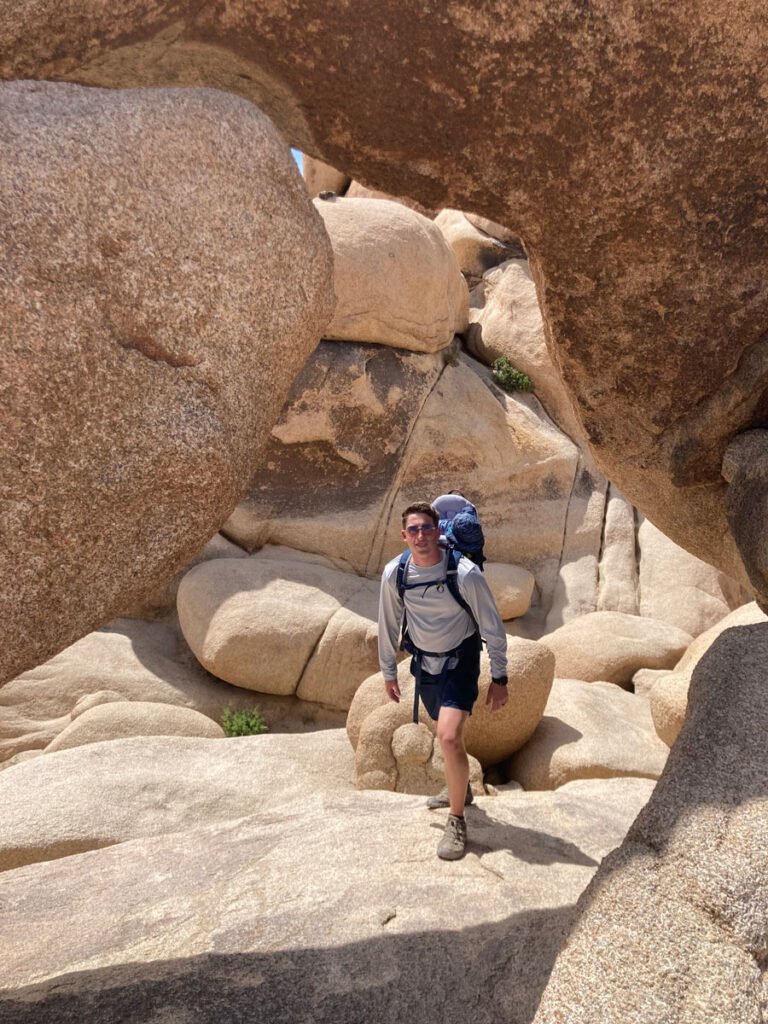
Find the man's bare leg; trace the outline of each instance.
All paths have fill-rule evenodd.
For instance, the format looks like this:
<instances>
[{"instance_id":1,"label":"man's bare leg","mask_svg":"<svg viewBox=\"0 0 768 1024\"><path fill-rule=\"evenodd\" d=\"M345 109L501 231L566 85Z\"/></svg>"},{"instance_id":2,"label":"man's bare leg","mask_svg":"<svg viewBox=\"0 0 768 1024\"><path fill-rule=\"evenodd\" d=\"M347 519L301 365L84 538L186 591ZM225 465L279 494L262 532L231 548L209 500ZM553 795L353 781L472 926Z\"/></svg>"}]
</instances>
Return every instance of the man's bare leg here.
<instances>
[{"instance_id":1,"label":"man's bare leg","mask_svg":"<svg viewBox=\"0 0 768 1024\"><path fill-rule=\"evenodd\" d=\"M463 816L469 776L469 764L463 737L464 727L469 713L453 707L441 707L437 724L437 735L440 742L444 758L446 782L450 801L450 813L457 816Z\"/></svg>"}]
</instances>

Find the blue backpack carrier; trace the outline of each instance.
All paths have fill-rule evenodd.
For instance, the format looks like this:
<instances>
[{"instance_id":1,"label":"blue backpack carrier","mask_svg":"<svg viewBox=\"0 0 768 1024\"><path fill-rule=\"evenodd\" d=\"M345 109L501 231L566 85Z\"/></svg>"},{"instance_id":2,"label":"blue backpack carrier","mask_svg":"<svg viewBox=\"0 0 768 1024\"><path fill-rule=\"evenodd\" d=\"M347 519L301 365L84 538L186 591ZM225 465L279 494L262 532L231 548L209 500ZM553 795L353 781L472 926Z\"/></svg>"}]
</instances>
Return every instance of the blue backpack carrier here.
<instances>
[{"instance_id":1,"label":"blue backpack carrier","mask_svg":"<svg viewBox=\"0 0 768 1024\"><path fill-rule=\"evenodd\" d=\"M439 528L444 542L449 550L454 549L475 563L483 572L484 554L484 537L476 507L459 493L453 492L438 497L432 504L439 516Z\"/></svg>"}]
</instances>

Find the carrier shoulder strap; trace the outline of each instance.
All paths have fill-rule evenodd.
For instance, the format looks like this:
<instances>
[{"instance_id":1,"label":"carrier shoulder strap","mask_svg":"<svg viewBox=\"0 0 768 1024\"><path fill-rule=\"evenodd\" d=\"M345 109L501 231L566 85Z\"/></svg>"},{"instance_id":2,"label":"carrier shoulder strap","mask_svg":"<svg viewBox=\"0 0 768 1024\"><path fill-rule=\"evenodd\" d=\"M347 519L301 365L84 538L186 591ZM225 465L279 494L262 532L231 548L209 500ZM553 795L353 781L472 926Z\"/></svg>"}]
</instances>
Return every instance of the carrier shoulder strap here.
<instances>
[{"instance_id":1,"label":"carrier shoulder strap","mask_svg":"<svg viewBox=\"0 0 768 1024\"><path fill-rule=\"evenodd\" d=\"M452 596L460 606L470 617L477 627L477 622L470 606L461 594L458 579L458 568L461 555L455 548L448 548L447 561L446 582L449 590Z\"/></svg>"},{"instance_id":2,"label":"carrier shoulder strap","mask_svg":"<svg viewBox=\"0 0 768 1024\"><path fill-rule=\"evenodd\" d=\"M470 617L477 627L477 622L470 606L461 594L458 579L458 568L461 555L455 548L448 548L447 553L445 582L451 595L457 603ZM397 568L396 579L397 591L400 599L404 601L405 591L413 587L424 586L424 584L408 585L406 581L407 568L411 555L411 551L407 550L402 553ZM442 581L438 580L428 585L439 585Z\"/></svg>"},{"instance_id":3,"label":"carrier shoulder strap","mask_svg":"<svg viewBox=\"0 0 768 1024\"><path fill-rule=\"evenodd\" d=\"M405 577L407 566L411 556L410 550L406 549L402 554L399 561L397 569L396 581L398 596L403 600L405 588Z\"/></svg>"}]
</instances>

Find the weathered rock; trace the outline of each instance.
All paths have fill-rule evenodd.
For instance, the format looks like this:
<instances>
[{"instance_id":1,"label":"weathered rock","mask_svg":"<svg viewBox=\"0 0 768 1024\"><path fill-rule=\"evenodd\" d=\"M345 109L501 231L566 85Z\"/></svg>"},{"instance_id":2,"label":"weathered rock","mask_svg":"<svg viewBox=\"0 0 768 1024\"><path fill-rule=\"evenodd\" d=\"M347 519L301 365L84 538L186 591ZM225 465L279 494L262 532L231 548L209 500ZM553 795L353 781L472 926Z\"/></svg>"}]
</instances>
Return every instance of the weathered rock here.
<instances>
[{"instance_id":1,"label":"weathered rock","mask_svg":"<svg viewBox=\"0 0 768 1024\"><path fill-rule=\"evenodd\" d=\"M535 286L527 260L507 257L506 261L483 274L482 283L473 291L468 326L465 335L469 352L488 365L505 355L513 366L530 377L535 393L552 419L577 443L584 443L583 433L574 414L571 402L546 346L543 321Z\"/></svg>"},{"instance_id":2,"label":"weathered rock","mask_svg":"<svg viewBox=\"0 0 768 1024\"><path fill-rule=\"evenodd\" d=\"M637 531L639 554L639 615L667 622L696 637L717 623L746 600L746 595L741 587L723 573L692 555L665 536L649 520L642 520Z\"/></svg>"},{"instance_id":3,"label":"weathered rock","mask_svg":"<svg viewBox=\"0 0 768 1024\"><path fill-rule=\"evenodd\" d=\"M84 710L80 708L73 722L64 728L44 750L45 754L102 741L138 736L172 736L195 737L212 739L225 737L224 729L210 718L192 709L154 702L142 702L108 701Z\"/></svg>"},{"instance_id":4,"label":"weathered rock","mask_svg":"<svg viewBox=\"0 0 768 1024\"><path fill-rule=\"evenodd\" d=\"M506 759L529 739L540 720L551 688L554 669L554 657L542 644L511 636L508 641L508 704L501 710L493 714L485 703L491 679L490 664L486 654L482 654L478 699L465 728L465 742L468 753L485 767ZM394 736L401 727L412 721L414 682L409 670L409 660L398 664L398 680L402 698L397 705L387 698L381 672L374 674L359 687L352 701L347 721L347 734L356 753L356 768L359 788L399 788L399 765L396 757ZM419 727L434 732L434 725L421 703L419 709ZM419 789L418 792L437 792L442 784L440 767L432 773L439 782L433 789Z\"/></svg>"},{"instance_id":5,"label":"weathered rock","mask_svg":"<svg viewBox=\"0 0 768 1024\"><path fill-rule=\"evenodd\" d=\"M635 694L648 698L653 687L661 679L671 674L671 670L655 669L644 669L637 670L632 678L632 689Z\"/></svg>"},{"instance_id":6,"label":"weathered rock","mask_svg":"<svg viewBox=\"0 0 768 1024\"><path fill-rule=\"evenodd\" d=\"M768 431L764 429L764 416L762 422L753 422L752 426L758 428L748 430L732 438L726 447L721 468L722 477L728 484L725 502L725 509L729 528L757 600L763 610L768 609L768 537L765 526L765 517L768 510Z\"/></svg>"},{"instance_id":7,"label":"weathered rock","mask_svg":"<svg viewBox=\"0 0 768 1024\"><path fill-rule=\"evenodd\" d=\"M277 784L273 803L244 818L20 868L1 876L3 981L0 1015L3 1024L30 1024L56 1020L150 1022L191 1019L207 1024L222 1018L252 1018L257 997L260 1017L281 1024L297 1020L378 1021L382 1024L439 1019L447 1024L503 1018L513 1024L529 1022L570 919L572 904L607 851L614 847L649 794L650 782L637 779L574 783L554 793L510 793L480 799L468 811L470 838L467 856L459 864L443 865L434 855L444 815L426 813L422 798L383 792L307 794L287 802L279 788L298 773L287 755L267 773ZM258 779L263 737L257 737L247 775ZM206 744L209 751L229 747L228 743ZM322 787L323 777L313 774L311 786Z\"/></svg>"},{"instance_id":8,"label":"weathered rock","mask_svg":"<svg viewBox=\"0 0 768 1024\"><path fill-rule=\"evenodd\" d=\"M674 667L674 671L656 683L649 696L652 716L658 735L669 747L674 743L684 723L686 712L689 686L693 672L699 661L720 635L728 628L766 622L768 617L752 602L737 609L694 640Z\"/></svg>"},{"instance_id":9,"label":"weathered rock","mask_svg":"<svg viewBox=\"0 0 768 1024\"><path fill-rule=\"evenodd\" d=\"M768 659L768 626L764 623L726 630L697 665L691 685L688 717L651 798L619 849L606 858L578 904L579 920L559 956L535 1019L535 1024L553 1024L570 1018L588 1024L643 1024L716 1022L761 1024L765 1017L765 951L768 945L768 769L768 690L765 685L765 666Z\"/></svg>"},{"instance_id":10,"label":"weathered rock","mask_svg":"<svg viewBox=\"0 0 768 1024\"><path fill-rule=\"evenodd\" d=\"M221 559L199 565L185 576L178 591L179 623L189 646L202 665L214 675L237 686L282 696L301 692L330 707L345 710L357 685L370 675L378 663L375 621L378 604L378 583L308 562L259 559L233 560Z\"/></svg>"},{"instance_id":11,"label":"weathered rock","mask_svg":"<svg viewBox=\"0 0 768 1024\"><path fill-rule=\"evenodd\" d=\"M515 232L504 226L478 214L467 212L464 214L472 224L481 231L501 241L519 245L520 241Z\"/></svg>"},{"instance_id":12,"label":"weathered rock","mask_svg":"<svg viewBox=\"0 0 768 1024\"><path fill-rule=\"evenodd\" d=\"M378 585L363 587L332 615L302 674L296 693L298 699L342 711L347 711L363 676L375 668L378 662Z\"/></svg>"},{"instance_id":13,"label":"weathered rock","mask_svg":"<svg viewBox=\"0 0 768 1024\"><path fill-rule=\"evenodd\" d=\"M559 678L554 681L543 716L531 738L514 756L511 766L512 778L521 783L525 789L552 789L577 779L606 778L625 776L660 777L669 751L656 734L647 699L626 692L612 684Z\"/></svg>"},{"instance_id":14,"label":"weathered rock","mask_svg":"<svg viewBox=\"0 0 768 1024\"><path fill-rule=\"evenodd\" d=\"M632 615L638 614L638 573L636 545L635 509L611 483L606 499L602 549L600 554L597 610L615 611Z\"/></svg>"},{"instance_id":15,"label":"weathered rock","mask_svg":"<svg viewBox=\"0 0 768 1024\"><path fill-rule=\"evenodd\" d=\"M486 555L491 561L519 566L536 576L538 602L545 614L551 602L561 561L569 502L588 500L595 483L582 473L574 485L580 455L575 445L551 424L533 395L506 395L490 381L488 370L463 355L456 365L445 364L440 355L408 354L381 347L323 342L299 376L265 455L266 470L260 473L223 530L248 549L276 541L323 554L354 572L374 577L402 547L400 513L413 500L424 500L460 486L480 508L487 539ZM600 518L590 536L599 551Z\"/></svg>"},{"instance_id":16,"label":"weathered rock","mask_svg":"<svg viewBox=\"0 0 768 1024\"><path fill-rule=\"evenodd\" d=\"M411 353L386 347L322 341L298 376L264 455L265 467L252 482L249 492L224 525L226 534L251 550L271 541L325 554L356 572L376 571L378 564L370 566L380 520L389 510L389 497L415 422L445 366L443 356Z\"/></svg>"},{"instance_id":17,"label":"weathered rock","mask_svg":"<svg viewBox=\"0 0 768 1024\"><path fill-rule=\"evenodd\" d=\"M401 699L398 704L388 700L374 709L362 722L355 752L355 767L358 790L379 789L433 796L445 785L444 762L439 742L435 734L435 724L420 705L418 724L412 721L413 691L413 678L407 677L401 681ZM470 781L474 792L483 793L482 767L476 758L469 753Z\"/></svg>"},{"instance_id":18,"label":"weathered rock","mask_svg":"<svg viewBox=\"0 0 768 1024\"><path fill-rule=\"evenodd\" d=\"M507 647L508 683L508 704L494 714L485 702L491 681L490 664L484 652L481 658L481 673L479 683L479 695L472 714L467 722L464 733L467 750L477 758L484 767L495 764L507 758L527 741L539 724L551 689L555 667L555 660L548 648L536 642L516 637L509 637Z\"/></svg>"},{"instance_id":19,"label":"weathered rock","mask_svg":"<svg viewBox=\"0 0 768 1024\"><path fill-rule=\"evenodd\" d=\"M433 222L399 204L377 199L334 198L314 201L322 217L331 242L334 258L334 286L337 302L332 321L325 330L326 338L376 343L423 352L434 352L450 344L455 334L466 329L468 313L468 290L452 251Z\"/></svg>"},{"instance_id":20,"label":"weathered rock","mask_svg":"<svg viewBox=\"0 0 768 1024\"><path fill-rule=\"evenodd\" d=\"M187 736L137 736L63 749L0 772L4 825L0 846L0 871L144 837L175 832L200 825L236 819L260 810L274 809L300 796L318 799L332 791L349 790L353 785L352 758L342 729L288 736L271 734L214 740ZM81 721L99 710L83 714Z\"/></svg>"},{"instance_id":21,"label":"weathered rock","mask_svg":"<svg viewBox=\"0 0 768 1024\"><path fill-rule=\"evenodd\" d=\"M5 389L0 418L3 512L0 543L1 682L48 657L142 598L169 577L209 539L243 494L296 373L319 339L332 311L331 256L328 241L287 148L271 123L255 107L220 92L182 90L117 92L38 82L3 83L0 128L1 376Z\"/></svg>"},{"instance_id":22,"label":"weathered rock","mask_svg":"<svg viewBox=\"0 0 768 1024\"><path fill-rule=\"evenodd\" d=\"M460 210L444 209L437 214L434 221L455 253L461 271L470 279L481 278L488 270L507 260L520 255L519 248L508 245L480 230Z\"/></svg>"},{"instance_id":23,"label":"weathered rock","mask_svg":"<svg viewBox=\"0 0 768 1024\"><path fill-rule=\"evenodd\" d=\"M570 620L582 617L595 611L598 596L599 564L603 535L605 501L608 482L601 474L588 452L579 450L572 488L569 496L560 561L551 602L542 632L551 632Z\"/></svg>"},{"instance_id":24,"label":"weathered rock","mask_svg":"<svg viewBox=\"0 0 768 1024\"><path fill-rule=\"evenodd\" d=\"M332 191L338 195L343 195L349 186L350 180L349 176L325 163L306 154L302 154L302 172L309 195L314 198L322 191Z\"/></svg>"},{"instance_id":25,"label":"weathered rock","mask_svg":"<svg viewBox=\"0 0 768 1024\"><path fill-rule=\"evenodd\" d=\"M507 620L522 616L528 611L535 586L535 579L532 573L518 566L494 562L486 562L483 568L486 580L502 619Z\"/></svg>"},{"instance_id":26,"label":"weathered rock","mask_svg":"<svg viewBox=\"0 0 768 1024\"><path fill-rule=\"evenodd\" d=\"M245 558L248 553L218 532L186 565L179 570L171 580L157 588L137 606L124 612L126 616L153 619L167 615L175 609L178 588L182 578L192 567L203 562L218 558Z\"/></svg>"},{"instance_id":27,"label":"weathered rock","mask_svg":"<svg viewBox=\"0 0 768 1024\"><path fill-rule=\"evenodd\" d=\"M434 219L435 211L428 208L408 196L394 195L387 192L368 187L359 181L353 180L346 191L345 196L351 198L378 199L399 203L413 210L430 219Z\"/></svg>"},{"instance_id":28,"label":"weathered rock","mask_svg":"<svg viewBox=\"0 0 768 1024\"><path fill-rule=\"evenodd\" d=\"M2 77L70 77L108 86L206 81L241 92L275 116L291 141L378 188L408 194L429 205L471 210L510 227L524 239L542 299L551 347L604 474L669 537L743 583L744 568L728 529L720 465L731 437L764 421L768 364L763 337L768 301L761 284L768 246L760 185L768 175L764 130L768 102L763 61L764 10L754 6L649 3L627 15L615 7L580 9L534 1L503 16L490 0L457 9L438 22L421 3L377 4L351 18L346 0L333 0L308 30L308 9L266 1L257 11L238 2L200 12L180 26L166 8L141 1L116 26L113 11L101 3L83 3L76 19L46 17L56 5L33 6L29 0L5 12ZM418 73L405 54L418 53Z\"/></svg>"},{"instance_id":29,"label":"weathered rock","mask_svg":"<svg viewBox=\"0 0 768 1024\"><path fill-rule=\"evenodd\" d=\"M390 703L385 691L383 673L375 672L358 687L349 710L346 721L346 730L349 741L355 751L357 750L360 732L365 719L377 709ZM398 683L402 692L405 687L413 682L409 670L410 659L406 658L397 663ZM419 720L429 725L429 717L421 706L419 713ZM413 693L412 686L410 692L412 699Z\"/></svg>"},{"instance_id":30,"label":"weathered rock","mask_svg":"<svg viewBox=\"0 0 768 1024\"><path fill-rule=\"evenodd\" d=\"M558 677L579 679L589 682L599 680L616 683L628 689L635 672L640 668L672 668L693 639L682 630L656 620L613 612L595 612L572 621L542 638L541 642L552 650L556 659L555 673Z\"/></svg>"},{"instance_id":31,"label":"weathered rock","mask_svg":"<svg viewBox=\"0 0 768 1024\"><path fill-rule=\"evenodd\" d=\"M47 662L7 683L0 691L0 759L5 760L24 750L44 748L85 709L110 700L155 702L193 709L218 722L225 707L252 708L256 702L271 729L303 730L314 720L337 716L305 702L261 695L256 699L252 691L231 686L210 676L195 660L177 627L170 623L118 620L103 630L88 635Z\"/></svg>"}]
</instances>

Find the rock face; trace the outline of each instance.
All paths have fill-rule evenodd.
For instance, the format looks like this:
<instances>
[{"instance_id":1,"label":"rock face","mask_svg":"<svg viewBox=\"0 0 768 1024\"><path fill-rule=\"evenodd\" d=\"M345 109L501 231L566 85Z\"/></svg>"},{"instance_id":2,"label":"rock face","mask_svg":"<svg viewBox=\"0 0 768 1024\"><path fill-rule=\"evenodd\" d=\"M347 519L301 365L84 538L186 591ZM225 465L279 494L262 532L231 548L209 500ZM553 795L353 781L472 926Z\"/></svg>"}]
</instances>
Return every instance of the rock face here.
<instances>
[{"instance_id":1,"label":"rock face","mask_svg":"<svg viewBox=\"0 0 768 1024\"><path fill-rule=\"evenodd\" d=\"M218 558L246 558L248 553L222 535L217 533L201 548L199 552L168 581L157 588L138 605L123 612L126 616L149 619L159 618L171 614L175 608L177 592L182 578L192 567L203 562Z\"/></svg>"},{"instance_id":2,"label":"rock face","mask_svg":"<svg viewBox=\"0 0 768 1024\"><path fill-rule=\"evenodd\" d=\"M321 161L304 154L302 158L302 173L310 196L315 197L322 191L332 191L339 195L344 194L350 182L349 177L342 172Z\"/></svg>"},{"instance_id":3,"label":"rock face","mask_svg":"<svg viewBox=\"0 0 768 1024\"><path fill-rule=\"evenodd\" d=\"M651 619L614 612L596 612L573 620L541 639L556 656L556 676L590 681L601 680L618 684L628 689L635 672L641 668L672 668L691 641L690 635L679 629Z\"/></svg>"},{"instance_id":4,"label":"rock face","mask_svg":"<svg viewBox=\"0 0 768 1024\"><path fill-rule=\"evenodd\" d=\"M559 956L534 1024L554 1024L570 1017L588 1024L657 1024L671 1020L685 1024L708 1021L761 1024L765 1016L765 951L768 941L768 759L765 737L768 726L768 692L765 686L765 666L768 655L768 625L764 623L726 630L700 661L692 678L687 719L647 807L636 820L619 850L608 856L579 902L577 924Z\"/></svg>"},{"instance_id":5,"label":"rock face","mask_svg":"<svg viewBox=\"0 0 768 1024\"><path fill-rule=\"evenodd\" d=\"M0 420L3 513L0 540L1 614L0 682L43 660L133 604L169 577L212 536L244 491L297 370L314 347L332 311L331 252L289 152L271 123L252 106L220 92L183 90L114 92L43 83L17 82L2 85L0 200L2 376L5 391Z\"/></svg>"},{"instance_id":6,"label":"rock face","mask_svg":"<svg viewBox=\"0 0 768 1024\"><path fill-rule=\"evenodd\" d=\"M539 603L548 609L557 583L569 505L580 465L578 448L549 421L533 395L507 395L493 384L486 369L462 355L455 366L436 355L402 354L378 347L323 343L299 376L265 457L267 470L255 478L247 496L223 528L226 534L249 548L270 541L324 553L358 573L374 576L402 549L400 511L410 503L459 487L480 507L488 541L485 551L488 560L519 566L536 576ZM601 521L598 514L595 533L595 568Z\"/></svg>"},{"instance_id":7,"label":"rock face","mask_svg":"<svg viewBox=\"0 0 768 1024\"><path fill-rule=\"evenodd\" d=\"M651 713L658 735L669 747L673 744L681 729L685 719L690 682L694 670L699 661L720 635L728 628L765 622L766 615L753 602L736 610L694 640L674 667L674 670L654 684L649 695Z\"/></svg>"},{"instance_id":8,"label":"rock face","mask_svg":"<svg viewBox=\"0 0 768 1024\"><path fill-rule=\"evenodd\" d=\"M535 578L532 573L518 566L492 562L486 562L483 568L486 580L502 619L508 620L523 616L529 609L535 585Z\"/></svg>"},{"instance_id":9,"label":"rock face","mask_svg":"<svg viewBox=\"0 0 768 1024\"><path fill-rule=\"evenodd\" d=\"M326 338L376 343L423 352L434 352L448 345L456 334L466 329L468 315L468 290L452 250L437 227L421 214L386 200L333 198L315 201L316 208L322 217L332 245L334 261L334 286L337 302L333 317L325 332Z\"/></svg>"},{"instance_id":10,"label":"rock face","mask_svg":"<svg viewBox=\"0 0 768 1024\"><path fill-rule=\"evenodd\" d=\"M81 1021L221 1020L253 1017L256 992L259 1017L282 1024L298 1020L353 1022L443 1021L504 1020L517 1024L530 1021L577 898L603 856L618 842L651 790L647 780L612 780L572 784L555 793L513 793L481 798L468 811L470 851L460 864L443 865L434 855L444 815L425 811L422 798L382 792L341 792L336 782L341 751L331 744L313 747L315 771L302 792L294 747L268 759L267 736L243 741L176 741L204 747L214 759L240 742L245 753L220 780L220 792L233 783L243 794L235 819L205 822L204 813L188 818L185 832L143 839L10 871L0 876L3 973L0 1020L20 1024L76 1018ZM40 764L82 754L91 747L41 758ZM250 815L241 816L249 782L255 798ZM133 740L99 745L112 753ZM88 878L88 899L83 899L83 879ZM212 779L213 761L203 773Z\"/></svg>"},{"instance_id":11,"label":"rock face","mask_svg":"<svg viewBox=\"0 0 768 1024\"><path fill-rule=\"evenodd\" d=\"M441 231L454 252L461 270L470 281L480 279L486 271L513 257L524 255L519 246L504 243L476 227L462 211L444 208L435 218L435 224Z\"/></svg>"},{"instance_id":12,"label":"rock face","mask_svg":"<svg viewBox=\"0 0 768 1024\"><path fill-rule=\"evenodd\" d=\"M748 597L737 584L723 573L690 555L659 531L652 523L645 520L638 525L637 538L640 552L639 565L639 615L666 621L696 637L713 627Z\"/></svg>"},{"instance_id":13,"label":"rock face","mask_svg":"<svg viewBox=\"0 0 768 1024\"><path fill-rule=\"evenodd\" d=\"M647 4L629 16L613 8L581 11L536 0L502 18L491 0L456 11L437 24L422 4L376 5L355 19L343 0L333 0L308 32L308 10L267 2L256 11L239 3L200 11L179 25L164 8L141 2L115 28L113 12L99 2L84 3L77 19L47 17L55 6L33 7L30 0L4 13L3 78L71 78L102 85L217 84L239 91L275 117L293 143L377 187L417 198L427 205L471 210L506 225L524 239L543 303L548 340L601 468L626 496L675 541L744 582L744 568L728 531L720 464L732 436L764 421L768 367L762 337L768 302L761 285L767 250L760 183L768 176L768 156L763 145L767 100L763 72L764 13L760 7L715 3ZM419 53L418 74L404 54Z\"/></svg>"},{"instance_id":14,"label":"rock face","mask_svg":"<svg viewBox=\"0 0 768 1024\"><path fill-rule=\"evenodd\" d=\"M556 788L575 779L606 778L634 775L657 779L664 767L669 750L656 734L647 699L625 692L613 684L598 682L588 683L572 679L555 679L543 716L532 737L515 755L511 767L512 778L521 783L526 790Z\"/></svg>"},{"instance_id":15,"label":"rock face","mask_svg":"<svg viewBox=\"0 0 768 1024\"><path fill-rule=\"evenodd\" d=\"M583 434L576 418L569 398L546 346L544 326L534 283L527 259L508 259L483 274L482 281L471 294L470 323L465 334L468 351L490 366L499 357L506 356L513 366L530 377L535 393L553 420L574 440L583 442Z\"/></svg>"},{"instance_id":16,"label":"rock face","mask_svg":"<svg viewBox=\"0 0 768 1024\"><path fill-rule=\"evenodd\" d=\"M352 786L352 760L341 729L299 736L262 736L219 739L145 735L93 743L51 753L27 763L18 764L0 773L5 826L0 844L0 871L140 838L186 830L194 823L210 823L236 819L293 798L348 789ZM303 764L301 772L287 770L289 753ZM81 716L80 721L102 709L98 708ZM105 712L118 706L102 705ZM254 755L253 745L261 745Z\"/></svg>"},{"instance_id":17,"label":"rock face","mask_svg":"<svg viewBox=\"0 0 768 1024\"><path fill-rule=\"evenodd\" d=\"M88 709L77 715L70 725L66 726L45 749L44 754L103 741L135 736L189 736L212 739L225 737L224 729L209 718L192 709L151 702L135 702L109 701Z\"/></svg>"},{"instance_id":18,"label":"rock face","mask_svg":"<svg viewBox=\"0 0 768 1024\"><path fill-rule=\"evenodd\" d=\"M346 710L358 685L378 666L376 619L378 604L378 583L306 562L259 559L220 559L199 565L182 579L178 596L179 621L186 640L201 664L217 677L240 687L285 696L301 691L330 708Z\"/></svg>"},{"instance_id":19,"label":"rock face","mask_svg":"<svg viewBox=\"0 0 768 1024\"><path fill-rule=\"evenodd\" d=\"M445 367L443 355L414 354L386 347L322 341L299 374L264 454L265 469L254 479L247 494L225 525L225 533L251 550L271 541L329 555L347 568L362 573L378 569L379 554L372 551L390 500L389 496L415 422Z\"/></svg>"}]
</instances>

